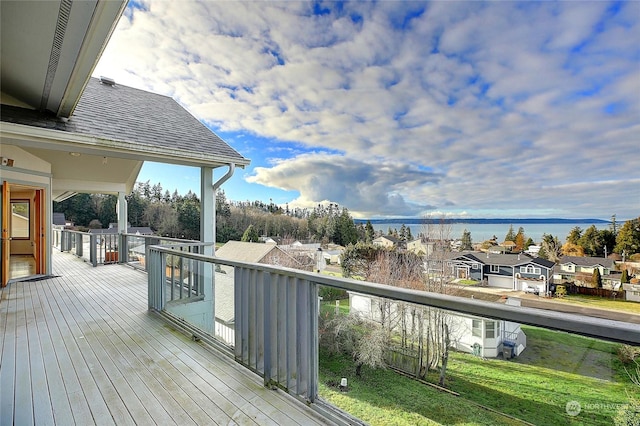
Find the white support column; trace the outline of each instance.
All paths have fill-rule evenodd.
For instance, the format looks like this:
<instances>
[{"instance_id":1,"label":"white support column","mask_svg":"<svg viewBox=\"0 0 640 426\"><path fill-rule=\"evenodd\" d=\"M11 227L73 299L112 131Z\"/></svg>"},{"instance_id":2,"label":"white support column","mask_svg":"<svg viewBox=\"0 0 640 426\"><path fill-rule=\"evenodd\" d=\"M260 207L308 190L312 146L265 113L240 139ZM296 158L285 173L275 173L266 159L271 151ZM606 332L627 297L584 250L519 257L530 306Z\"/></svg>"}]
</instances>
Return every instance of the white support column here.
<instances>
[{"instance_id":1,"label":"white support column","mask_svg":"<svg viewBox=\"0 0 640 426\"><path fill-rule=\"evenodd\" d=\"M118 229L118 234L123 234L127 233L128 217L128 206L127 201L125 197L125 192L118 192L118 199L116 209L117 209ZM118 247L118 263L126 262L127 254L127 250L125 246L124 237L123 235L119 235L117 247ZM92 260L95 261L95 258Z\"/></svg>"},{"instance_id":2,"label":"white support column","mask_svg":"<svg viewBox=\"0 0 640 426\"><path fill-rule=\"evenodd\" d=\"M202 242L213 242L215 246L216 229L215 212L215 191L213 183L213 169L209 167L201 167L201 200L200 223L200 236ZM209 255L213 255L214 251L214 246L207 246L204 250L204 254Z\"/></svg>"},{"instance_id":3,"label":"white support column","mask_svg":"<svg viewBox=\"0 0 640 426\"><path fill-rule=\"evenodd\" d=\"M127 231L128 220L127 201L125 197L125 192L119 192L118 195L117 207L118 229L118 233L126 233Z\"/></svg>"}]
</instances>

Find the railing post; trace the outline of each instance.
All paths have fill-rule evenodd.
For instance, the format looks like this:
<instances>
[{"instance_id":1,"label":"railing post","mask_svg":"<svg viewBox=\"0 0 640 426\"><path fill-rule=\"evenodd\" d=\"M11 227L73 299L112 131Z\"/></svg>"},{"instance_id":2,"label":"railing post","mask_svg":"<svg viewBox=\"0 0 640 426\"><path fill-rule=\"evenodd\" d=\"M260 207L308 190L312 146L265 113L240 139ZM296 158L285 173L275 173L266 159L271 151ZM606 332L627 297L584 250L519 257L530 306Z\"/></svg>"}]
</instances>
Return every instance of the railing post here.
<instances>
[{"instance_id":1,"label":"railing post","mask_svg":"<svg viewBox=\"0 0 640 426\"><path fill-rule=\"evenodd\" d=\"M118 263L128 263L128 242L127 235L123 233L119 233L121 234L118 234L119 240L119 246L118 244L119 250Z\"/></svg>"},{"instance_id":2,"label":"railing post","mask_svg":"<svg viewBox=\"0 0 640 426\"><path fill-rule=\"evenodd\" d=\"M166 278L165 274L166 266L166 256L162 253L152 249L148 249L148 283L148 305L150 309L154 309L161 312L164 308L166 299L165 290L165 284Z\"/></svg>"},{"instance_id":3,"label":"railing post","mask_svg":"<svg viewBox=\"0 0 640 426\"><path fill-rule=\"evenodd\" d=\"M97 234L90 234L90 262L95 268L97 265Z\"/></svg>"},{"instance_id":4,"label":"railing post","mask_svg":"<svg viewBox=\"0 0 640 426\"><path fill-rule=\"evenodd\" d=\"M74 234L75 240L75 252L76 256L81 258L82 257L83 247L83 243L82 234L80 233L76 233Z\"/></svg>"},{"instance_id":5,"label":"railing post","mask_svg":"<svg viewBox=\"0 0 640 426\"><path fill-rule=\"evenodd\" d=\"M63 252L67 251L68 249L67 239L69 234L66 230L62 230L61 232L60 247L60 251Z\"/></svg>"}]
</instances>

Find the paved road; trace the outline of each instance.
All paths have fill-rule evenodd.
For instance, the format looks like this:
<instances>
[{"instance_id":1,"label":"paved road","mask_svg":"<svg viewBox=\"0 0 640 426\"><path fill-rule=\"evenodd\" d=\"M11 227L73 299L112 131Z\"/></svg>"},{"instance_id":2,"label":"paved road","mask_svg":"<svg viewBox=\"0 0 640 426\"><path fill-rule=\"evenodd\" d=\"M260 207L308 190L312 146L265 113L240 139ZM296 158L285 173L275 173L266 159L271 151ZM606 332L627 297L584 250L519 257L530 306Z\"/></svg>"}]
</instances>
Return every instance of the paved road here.
<instances>
[{"instance_id":1,"label":"paved road","mask_svg":"<svg viewBox=\"0 0 640 426\"><path fill-rule=\"evenodd\" d=\"M528 307L551 310L563 312L572 313L595 317L640 324L640 313L636 314L618 311L592 308L566 303L547 300L542 298L538 299L523 297L521 300L521 305Z\"/></svg>"},{"instance_id":2,"label":"paved road","mask_svg":"<svg viewBox=\"0 0 640 426\"><path fill-rule=\"evenodd\" d=\"M479 299L498 301L502 296L515 297L521 300L521 306L571 313L632 323L640 324L640 304L638 304L638 313L632 313L606 309L587 307L545 298L522 292L504 290L504 289L481 287L467 287L464 292L467 297L471 297L470 294L476 294Z\"/></svg>"}]
</instances>

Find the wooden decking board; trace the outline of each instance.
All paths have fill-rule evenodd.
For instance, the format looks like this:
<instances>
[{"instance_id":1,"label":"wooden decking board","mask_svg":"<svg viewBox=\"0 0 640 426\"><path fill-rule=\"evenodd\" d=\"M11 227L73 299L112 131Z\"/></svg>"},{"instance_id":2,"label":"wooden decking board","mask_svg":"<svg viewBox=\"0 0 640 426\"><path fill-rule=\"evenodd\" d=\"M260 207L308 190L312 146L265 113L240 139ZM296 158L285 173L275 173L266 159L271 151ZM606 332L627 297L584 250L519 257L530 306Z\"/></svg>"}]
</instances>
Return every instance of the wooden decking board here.
<instances>
[{"instance_id":1,"label":"wooden decking board","mask_svg":"<svg viewBox=\"0 0 640 426\"><path fill-rule=\"evenodd\" d=\"M49 283L44 284L38 288L43 308L44 315L51 340L48 344L54 350L57 366L48 363L46 367L54 411L55 422L59 424L67 419L69 414L63 401L66 395L73 423L88 422L92 418L90 409L82 390L73 362L66 345L58 321L65 322L54 294L50 289ZM57 379L59 374L61 382Z\"/></svg>"},{"instance_id":2,"label":"wooden decking board","mask_svg":"<svg viewBox=\"0 0 640 426\"><path fill-rule=\"evenodd\" d=\"M25 311L27 318L27 323L34 323L36 327L30 327L27 331L29 346L29 366L31 374L31 387L33 403L33 413L34 423L38 425L53 424L53 413L47 381L44 357L41 344L39 328L42 323L39 319L41 309L39 305L39 300L37 296L37 291L32 290L32 283L25 283L24 287L25 297Z\"/></svg>"},{"instance_id":3,"label":"wooden decking board","mask_svg":"<svg viewBox=\"0 0 640 426\"><path fill-rule=\"evenodd\" d=\"M134 337L127 335L126 328L113 329L109 327L108 330L101 330L109 335L104 335L110 342L114 349L118 346L125 353L119 353L115 356L134 361L135 365L131 365L131 374L138 374L144 382L157 381L158 385L165 389L169 398L174 397L176 401L164 399L163 407L170 406L168 412L171 413L177 423L182 424L189 423L214 424L213 418L202 414L199 405L192 399L183 397L189 394L189 390L196 389L185 389L184 386L193 385L185 379L178 383L175 379L175 375L168 374L174 366L165 362L163 368L159 364L166 360L160 355L153 357L147 355L156 353L153 347L155 342L141 336L134 329L129 327L129 330L134 332ZM105 300L98 301L86 299L87 305L92 305L92 309L88 311L97 317L101 316L102 304ZM115 318L109 324L116 325L126 323L128 319ZM127 344L123 343L122 338L132 340ZM184 413L179 416L176 414L182 411Z\"/></svg>"},{"instance_id":4,"label":"wooden decking board","mask_svg":"<svg viewBox=\"0 0 640 426\"><path fill-rule=\"evenodd\" d=\"M196 398L200 408L209 413L207 422L220 422L225 423L231 418L217 405L226 405L222 398L215 388L210 386L204 393L192 382L194 375L192 370L183 366L176 362L169 363L167 359L182 351L176 346L173 351L167 350L157 338L160 334L143 334L137 331L135 337L139 343L141 338L143 343L153 340L153 344L139 344L144 353L134 354L140 359L152 370L154 374L164 378L166 386L172 387L176 391L180 391L194 396L194 403ZM158 318L150 318L147 313L147 318L142 318L138 315L134 317L140 321L139 325L143 326L150 321L157 322ZM191 344L184 335L179 335L185 344ZM123 317L120 323L131 321L131 317ZM122 310L121 315L127 316L132 311ZM116 306L122 306L115 300L109 300ZM209 398L202 396L209 394ZM168 372L172 373L170 378Z\"/></svg>"},{"instance_id":5,"label":"wooden decking board","mask_svg":"<svg viewBox=\"0 0 640 426\"><path fill-rule=\"evenodd\" d=\"M116 349L107 354L103 345L110 341L110 336L105 339L101 338L103 334L99 328L98 323L106 324L105 318L96 321L92 321L90 312L94 312L94 308L88 305L82 289L77 282L72 284L77 287L74 291L78 298L74 303L81 305L75 309L69 304L69 309L77 320L78 332L82 334L87 345L93 350L97 351L102 366L105 370L105 374L113 380L120 376L125 376L131 386L130 390L140 402L144 401L143 406L155 423L190 423L189 417L177 407L167 407L166 396L164 401L156 395L159 393L148 390L157 386L153 377L140 375L141 371L144 372L144 366L136 365L135 354L131 352L126 344L122 344L120 350ZM110 387L111 383L102 383L104 390L114 397ZM123 387L122 392L127 394L131 392ZM113 336L113 331L110 327L108 333ZM118 396L117 400L122 402L124 398ZM119 366L115 368L114 358ZM177 410L172 413L171 408ZM136 401L132 401L136 406Z\"/></svg>"},{"instance_id":6,"label":"wooden decking board","mask_svg":"<svg viewBox=\"0 0 640 426\"><path fill-rule=\"evenodd\" d=\"M14 420L15 424L20 425L33 424L33 402L31 388L31 372L29 363L30 355L29 346L29 331L27 327L27 319L25 299L27 298L24 291L24 286L16 290L17 302L17 311L19 315L16 331L16 347L15 370L15 406L22 408L14 412ZM19 356L24 353L29 354L28 356Z\"/></svg>"},{"instance_id":7,"label":"wooden decking board","mask_svg":"<svg viewBox=\"0 0 640 426\"><path fill-rule=\"evenodd\" d=\"M67 293L65 298L57 299L58 303L58 308L64 321L57 320L58 327L60 328L65 346L70 356L71 361L87 404L88 404L93 422L98 425L111 425L115 423L104 398L96 381L97 376L99 381L104 375L98 370L96 376L92 375L92 370L102 369L99 363L81 332L76 326L74 317L67 307L68 299L74 295ZM60 290L64 279L57 278L55 289ZM79 418L74 415L76 420ZM119 407L114 410L119 410Z\"/></svg>"},{"instance_id":8,"label":"wooden decking board","mask_svg":"<svg viewBox=\"0 0 640 426\"><path fill-rule=\"evenodd\" d=\"M73 424L73 416L69 402L65 395L60 389L65 389L64 383L52 341L52 336L49 329L49 323L47 320L47 314L49 310L44 308L48 302L43 298L34 283L31 286L31 292L34 303L34 310L43 360L44 368L44 374L46 378L48 395L50 400L51 406L52 421L46 421L37 424Z\"/></svg>"},{"instance_id":9,"label":"wooden decking board","mask_svg":"<svg viewBox=\"0 0 640 426\"><path fill-rule=\"evenodd\" d=\"M15 368L16 346L16 325L18 321L17 306L16 296L10 292L10 289L4 288L2 292L0 308L4 308L6 321L4 329L4 339L3 350L0 356L0 426L13 425L14 421L15 389Z\"/></svg>"},{"instance_id":10,"label":"wooden decking board","mask_svg":"<svg viewBox=\"0 0 640 426\"><path fill-rule=\"evenodd\" d=\"M279 391L271 391L262 386L262 380L227 357L191 340L160 317L147 311L147 275L127 267L112 265L93 268L72 256L55 253L54 272L61 277L39 281L10 284L0 294L0 425L21 424L24 419L29 424L244 424L328 424L318 414ZM24 401L30 401L30 409L22 412Z\"/></svg>"}]
</instances>

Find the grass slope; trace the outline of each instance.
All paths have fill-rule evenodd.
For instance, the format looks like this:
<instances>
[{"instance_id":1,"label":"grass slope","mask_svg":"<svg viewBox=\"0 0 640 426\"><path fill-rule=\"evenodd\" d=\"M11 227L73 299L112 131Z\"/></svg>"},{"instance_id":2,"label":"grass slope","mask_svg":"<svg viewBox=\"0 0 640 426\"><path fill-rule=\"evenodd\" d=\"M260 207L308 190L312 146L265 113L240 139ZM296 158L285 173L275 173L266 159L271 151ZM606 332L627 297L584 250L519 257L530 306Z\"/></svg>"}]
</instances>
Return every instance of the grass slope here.
<instances>
[{"instance_id":1,"label":"grass slope","mask_svg":"<svg viewBox=\"0 0 640 426\"><path fill-rule=\"evenodd\" d=\"M361 379L354 376L355 367L349 358L320 354L320 395L333 404L372 425L446 424L467 425L508 425L521 423L512 419L480 408L478 403L534 424L545 425L567 424L611 425L617 407L628 403L630 396L640 397L639 389L632 385L615 355L616 344L532 327L523 327L528 337L528 346L522 356L512 361L497 359L481 359L465 353L451 353L446 387L461 394L459 398L397 374L390 370L373 370L364 368ZM566 403L577 400L583 409L576 417L566 414ZM349 378L349 392L342 393L334 386L343 377ZM428 379L435 383L437 376Z\"/></svg>"}]
</instances>

